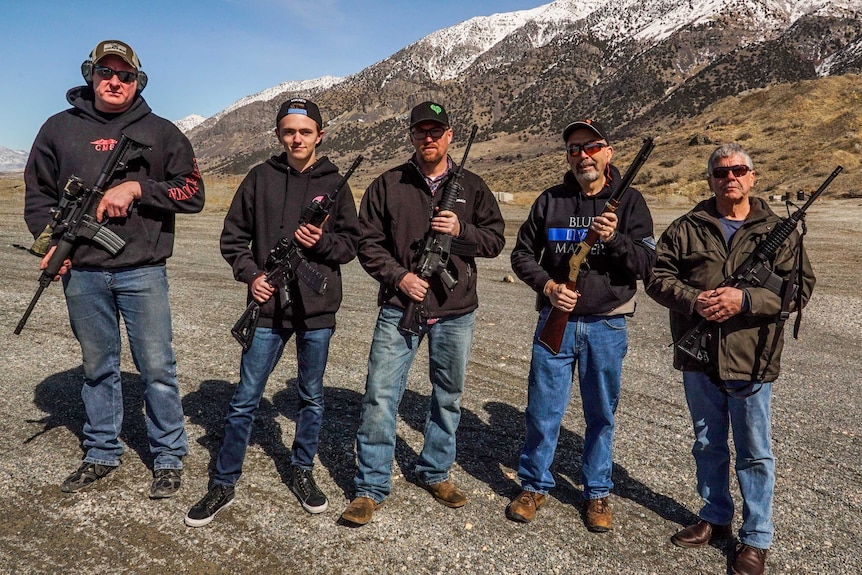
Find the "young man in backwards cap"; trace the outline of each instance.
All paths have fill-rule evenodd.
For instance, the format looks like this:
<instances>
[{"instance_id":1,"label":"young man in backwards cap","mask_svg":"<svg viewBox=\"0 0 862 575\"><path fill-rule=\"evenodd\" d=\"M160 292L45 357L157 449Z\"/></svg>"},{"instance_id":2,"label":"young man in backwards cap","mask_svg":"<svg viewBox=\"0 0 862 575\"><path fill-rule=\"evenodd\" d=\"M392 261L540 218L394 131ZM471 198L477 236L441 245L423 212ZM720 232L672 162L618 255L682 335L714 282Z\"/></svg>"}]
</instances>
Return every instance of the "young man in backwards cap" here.
<instances>
[{"instance_id":1,"label":"young man in backwards cap","mask_svg":"<svg viewBox=\"0 0 862 575\"><path fill-rule=\"evenodd\" d=\"M218 512L233 501L235 485L240 478L256 412L269 376L276 366L289 339L295 335L298 371L296 385L299 402L295 435L291 451L289 487L305 510L311 513L321 513L328 508L328 500L314 480L312 473L324 408L323 381L336 314L342 299L340 266L355 258L359 236L355 203L348 184L336 196L328 217L320 227L299 221L307 206L316 198L333 192L341 179L338 169L326 156L317 158L316 149L324 135L320 110L313 101L294 97L282 105L276 117L275 133L284 148L284 152L253 168L238 188L225 219L221 240L222 255L232 267L235 280L248 284L249 298L261 305L259 320L250 347L242 353L239 381L226 415L224 437L208 492L186 515L185 524L198 527L208 524ZM300 280L289 283L287 288L291 302L285 306L277 289L266 281L265 264L270 251L282 237L294 237L311 267L328 280L325 292L320 294Z\"/></svg>"}]
</instances>

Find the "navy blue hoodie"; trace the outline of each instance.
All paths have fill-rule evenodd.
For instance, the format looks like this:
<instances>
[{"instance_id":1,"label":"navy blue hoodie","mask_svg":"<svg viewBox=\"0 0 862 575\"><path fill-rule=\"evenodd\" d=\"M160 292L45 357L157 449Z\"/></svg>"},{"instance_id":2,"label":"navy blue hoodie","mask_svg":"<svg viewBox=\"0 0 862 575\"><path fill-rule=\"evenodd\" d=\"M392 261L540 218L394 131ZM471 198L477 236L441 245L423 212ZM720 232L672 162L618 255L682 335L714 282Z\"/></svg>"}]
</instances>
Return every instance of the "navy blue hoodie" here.
<instances>
[{"instance_id":1,"label":"navy blue hoodie","mask_svg":"<svg viewBox=\"0 0 862 575\"><path fill-rule=\"evenodd\" d=\"M77 176L88 186L93 186L108 157L123 133L150 148L129 162L128 170L118 171L104 187L105 191L124 181L135 180L141 183L142 196L132 204L129 216L108 219L106 227L126 241L125 247L114 256L92 240L79 239L71 258L74 267L98 269L161 265L172 255L176 213L198 213L204 206L204 186L190 142L174 124L154 114L139 94L128 110L119 114L103 114L95 110L93 89L87 85L69 90L67 100L73 107L50 117L42 127L34 142L25 171L25 221L35 238L42 232L51 219L50 208L57 205L63 188L71 175Z\"/></svg>"},{"instance_id":2,"label":"navy blue hoodie","mask_svg":"<svg viewBox=\"0 0 862 575\"><path fill-rule=\"evenodd\" d=\"M537 309L550 305L550 301L542 293L547 280L552 279L559 283L567 281L569 273L569 261L575 248L583 241L594 218L602 213L605 205L619 185L621 178L618 170L610 165L610 176L604 188L597 194L590 196L585 195L571 170L566 172L563 183L544 191L534 202L527 220L521 226L511 256L512 267L518 277L537 292ZM655 263L655 241L653 237L653 220L643 197L635 188L629 188L622 197L616 212L619 221L616 234L608 243L596 242L587 258L588 270L578 276L577 288L581 294L572 315L605 315L633 299L636 292L636 280L645 278Z\"/></svg>"}]
</instances>

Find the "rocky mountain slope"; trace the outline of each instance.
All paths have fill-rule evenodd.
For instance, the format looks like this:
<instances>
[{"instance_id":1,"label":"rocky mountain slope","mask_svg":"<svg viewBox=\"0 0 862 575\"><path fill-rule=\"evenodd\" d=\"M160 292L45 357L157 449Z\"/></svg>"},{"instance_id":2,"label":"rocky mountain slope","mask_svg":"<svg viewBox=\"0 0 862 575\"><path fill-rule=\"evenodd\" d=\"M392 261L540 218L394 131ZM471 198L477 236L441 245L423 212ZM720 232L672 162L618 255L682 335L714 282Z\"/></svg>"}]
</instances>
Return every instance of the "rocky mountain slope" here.
<instances>
[{"instance_id":1,"label":"rocky mountain slope","mask_svg":"<svg viewBox=\"0 0 862 575\"><path fill-rule=\"evenodd\" d=\"M325 113L328 155L344 163L360 151L367 159L366 166L386 165L410 151L404 128L408 109L423 99L438 99L448 106L457 134L465 137L471 123L480 124L479 141L498 142L502 154L525 161L557 148L560 129L574 117L599 117L611 126L619 139L646 131L663 132L697 115L720 100L764 87L862 72L862 0L730 0L626 0L588 1L558 0L535 9L475 18L432 34L353 76L270 92L271 99L259 98L201 124L189 133L205 169L238 175L279 149L271 131L276 108L286 98L301 94L316 99Z\"/></svg>"}]
</instances>

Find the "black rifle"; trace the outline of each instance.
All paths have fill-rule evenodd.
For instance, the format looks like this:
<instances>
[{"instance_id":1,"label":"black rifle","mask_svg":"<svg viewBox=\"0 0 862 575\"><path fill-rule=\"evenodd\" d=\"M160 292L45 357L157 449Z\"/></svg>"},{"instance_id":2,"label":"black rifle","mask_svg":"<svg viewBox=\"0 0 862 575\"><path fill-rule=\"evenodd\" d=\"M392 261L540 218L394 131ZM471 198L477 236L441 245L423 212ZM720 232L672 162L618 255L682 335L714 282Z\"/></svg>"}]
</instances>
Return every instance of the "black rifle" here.
<instances>
[{"instance_id":1,"label":"black rifle","mask_svg":"<svg viewBox=\"0 0 862 575\"><path fill-rule=\"evenodd\" d=\"M299 278L321 296L327 288L327 278L309 264L300 244L292 237L281 237L269 253L264 266L266 282L277 289L280 297L282 310L292 303L287 286ZM338 194L364 158L360 154L348 169L332 192L314 199L305 209L299 221L299 225L308 224L319 227L323 224ZM231 333L244 350L248 350L252 344L260 313L260 304L253 298L243 313L231 329Z\"/></svg>"},{"instance_id":2,"label":"black rifle","mask_svg":"<svg viewBox=\"0 0 862 575\"><path fill-rule=\"evenodd\" d=\"M571 312L566 312L556 307L552 307L549 315L539 335L538 341L555 355L559 353L567 323ZM620 185L604 206L603 212L615 212L623 195L628 189L640 169L654 148L653 138L649 137L645 139L642 147L622 178ZM576 289L578 277L587 264L586 259L592 248L599 238L598 233L590 229L585 238L576 248L569 262L569 274L565 284L567 288L572 291Z\"/></svg>"},{"instance_id":3,"label":"black rifle","mask_svg":"<svg viewBox=\"0 0 862 575\"><path fill-rule=\"evenodd\" d=\"M36 255L43 256L48 252L52 236L62 233L54 251L40 275L38 288L22 318L14 330L15 335L20 334L42 293L51 283L62 267L65 260L70 257L80 238L90 239L96 242L112 255L116 255L125 245L124 240L96 220L96 210L104 193L104 188L117 170L125 170L130 160L143 150L150 148L122 134L103 167L93 187L86 187L81 179L73 175L68 180L57 206L51 209L52 219L28 251ZM125 158L130 151L135 151L135 156Z\"/></svg>"},{"instance_id":4,"label":"black rifle","mask_svg":"<svg viewBox=\"0 0 862 575\"><path fill-rule=\"evenodd\" d=\"M734 272L720 283L715 289L726 287L742 288L747 287L765 287L782 297L784 291L798 286L788 285L795 280L791 277L787 282L772 272L768 264L783 244L795 230L799 222L804 220L805 212L830 184L843 168L839 165L816 191L812 194L804 205L777 225ZM702 363L707 364L711 363L708 348L711 335L707 329L712 322L701 316L699 321L676 342L678 349Z\"/></svg>"},{"instance_id":5,"label":"black rifle","mask_svg":"<svg viewBox=\"0 0 862 575\"><path fill-rule=\"evenodd\" d=\"M451 251L452 235L437 232L429 228L422 242L422 247L416 251L413 273L424 280L429 280L432 276L437 275L448 290L452 291L457 284L457 279L450 274L447 268ZM461 163L446 185L438 206L438 211L452 211L462 189L459 181L473 141L479 127L474 124L471 131ZM425 300L418 302L410 299L405 309L398 326L401 331L415 335L421 335L421 325L426 319L426 303L429 294L426 292Z\"/></svg>"}]
</instances>

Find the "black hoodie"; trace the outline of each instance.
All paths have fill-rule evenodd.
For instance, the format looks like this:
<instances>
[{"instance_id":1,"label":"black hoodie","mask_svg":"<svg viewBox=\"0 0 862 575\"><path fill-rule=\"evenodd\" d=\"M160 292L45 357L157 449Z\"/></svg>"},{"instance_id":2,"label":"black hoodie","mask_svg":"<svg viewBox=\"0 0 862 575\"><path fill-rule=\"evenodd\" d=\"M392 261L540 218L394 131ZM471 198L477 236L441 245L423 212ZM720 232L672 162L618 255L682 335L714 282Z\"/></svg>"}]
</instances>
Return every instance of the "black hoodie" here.
<instances>
[{"instance_id":1,"label":"black hoodie","mask_svg":"<svg viewBox=\"0 0 862 575\"><path fill-rule=\"evenodd\" d=\"M610 177L604 188L597 194L590 196L585 195L571 170L566 172L563 183L544 191L534 202L527 220L521 226L511 256L512 267L518 277L537 292L537 309L548 306L551 302L541 293L549 278L561 283L567 280L569 273L569 264L574 248L583 241L594 218L603 212L605 204L620 184L620 173L614 166L610 166ZM651 270L656 258L652 219L643 196L632 187L622 197L616 212L619 221L616 234L608 243L596 242L587 258L588 270L579 274L577 286L581 295L572 315L605 315L632 300L636 292L636 280L645 278Z\"/></svg>"},{"instance_id":2,"label":"black hoodie","mask_svg":"<svg viewBox=\"0 0 862 575\"><path fill-rule=\"evenodd\" d=\"M262 273L270 251L282 237L293 238L301 217L308 205L317 197L333 192L341 179L336 166L325 156L301 173L288 166L286 152L253 168L239 186L225 219L220 244L222 255L232 267L235 279L250 285L254 278ZM318 294L299 279L288 286L292 304L283 310L278 293L261 306L259 326L276 328L317 329L335 326L335 314L341 304L342 292L340 265L348 262L356 256L359 234L355 203L349 185L345 185L336 197L320 240L312 249L302 249L310 264L328 279L324 294ZM250 290L247 301L251 301Z\"/></svg>"},{"instance_id":3,"label":"black hoodie","mask_svg":"<svg viewBox=\"0 0 862 575\"><path fill-rule=\"evenodd\" d=\"M88 186L93 186L108 157L123 133L150 148L129 162L127 170L118 171L104 187L105 191L124 181L133 180L141 183L142 196L132 204L128 217L108 219L106 227L126 241L125 247L114 256L92 240L80 239L71 259L75 268L119 268L162 264L172 255L176 213L198 213L204 206L204 186L196 164L191 144L175 125L153 113L143 98L138 95L128 110L119 114L102 114L95 110L93 88L84 86L68 90L67 100L74 107L50 117L42 127L34 142L25 171L25 220L34 238L42 233L51 218L50 209L58 204L61 192L70 176L77 176Z\"/></svg>"}]
</instances>

